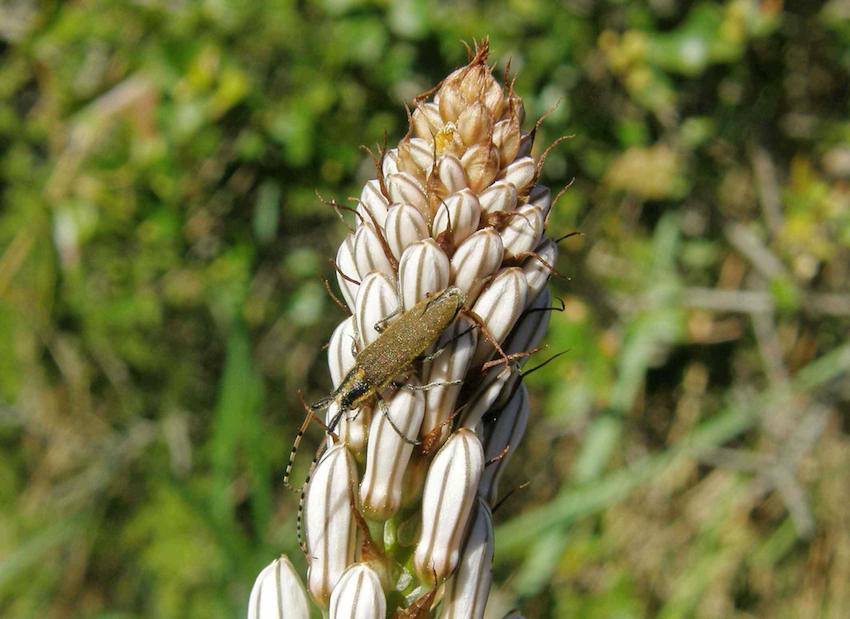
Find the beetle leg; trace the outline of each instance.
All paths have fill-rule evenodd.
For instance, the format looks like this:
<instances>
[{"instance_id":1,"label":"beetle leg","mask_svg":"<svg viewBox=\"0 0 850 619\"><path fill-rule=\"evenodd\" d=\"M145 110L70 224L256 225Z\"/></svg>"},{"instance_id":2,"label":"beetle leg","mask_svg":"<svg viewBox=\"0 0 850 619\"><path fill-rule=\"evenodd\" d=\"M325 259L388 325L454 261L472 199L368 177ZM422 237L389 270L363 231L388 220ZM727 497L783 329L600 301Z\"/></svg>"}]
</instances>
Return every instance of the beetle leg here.
<instances>
[{"instance_id":1,"label":"beetle leg","mask_svg":"<svg viewBox=\"0 0 850 619\"><path fill-rule=\"evenodd\" d=\"M411 440L398 428L390 415L385 400L379 397L378 400L378 405L384 415L393 429L404 442L411 445L418 445L422 442L418 440Z\"/></svg>"}]
</instances>

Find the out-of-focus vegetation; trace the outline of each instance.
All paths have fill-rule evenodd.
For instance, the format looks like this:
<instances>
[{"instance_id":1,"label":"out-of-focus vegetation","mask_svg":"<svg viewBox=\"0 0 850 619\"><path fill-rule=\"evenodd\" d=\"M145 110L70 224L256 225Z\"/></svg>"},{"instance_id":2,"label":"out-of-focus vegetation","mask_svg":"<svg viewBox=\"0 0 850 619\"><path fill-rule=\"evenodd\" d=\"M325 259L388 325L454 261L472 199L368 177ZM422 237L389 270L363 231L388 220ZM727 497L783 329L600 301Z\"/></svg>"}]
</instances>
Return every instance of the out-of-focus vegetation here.
<instances>
[{"instance_id":1,"label":"out-of-focus vegetation","mask_svg":"<svg viewBox=\"0 0 850 619\"><path fill-rule=\"evenodd\" d=\"M493 612L521 605L528 617L850 617L850 344L850 2L723 1L686 3L511 0L506 2L217 0L173 2L7 0L0 7L0 614L4 617L233 617L242 614L255 573L282 550L304 565L294 537L295 498L283 489L280 476L301 411L297 390L312 398L329 390L322 345L341 316L321 286L345 226L316 198L354 196L373 168L358 146L402 137L405 104L466 59L459 41L490 36L495 60L512 62L530 119L552 110L538 135L538 146L572 133L547 159L543 180L554 187L576 178L550 217L550 230L584 234L564 242L555 288L567 307L552 319L551 350L569 352L531 376L534 418L505 487L531 480L500 508Z\"/></svg>"}]
</instances>

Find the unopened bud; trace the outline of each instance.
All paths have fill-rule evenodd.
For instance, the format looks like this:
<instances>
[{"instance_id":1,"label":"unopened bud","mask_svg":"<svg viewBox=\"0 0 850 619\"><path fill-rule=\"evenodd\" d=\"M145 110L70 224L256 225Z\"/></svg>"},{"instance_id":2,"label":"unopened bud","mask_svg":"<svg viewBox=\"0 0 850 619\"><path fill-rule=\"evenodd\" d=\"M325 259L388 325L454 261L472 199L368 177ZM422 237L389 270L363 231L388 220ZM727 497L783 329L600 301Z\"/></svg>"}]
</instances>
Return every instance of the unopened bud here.
<instances>
[{"instance_id":1,"label":"unopened bud","mask_svg":"<svg viewBox=\"0 0 850 619\"><path fill-rule=\"evenodd\" d=\"M544 232L544 216L541 209L532 205L526 205L515 211L509 223L501 233L506 257L511 258L519 257L531 251L538 243Z\"/></svg>"},{"instance_id":2,"label":"unopened bud","mask_svg":"<svg viewBox=\"0 0 850 619\"><path fill-rule=\"evenodd\" d=\"M534 250L534 255L530 256L523 261L522 266L522 270L525 277L528 288L528 298L533 299L537 297L545 287L555 267L558 255L558 246L552 239L544 239Z\"/></svg>"},{"instance_id":3,"label":"unopened bud","mask_svg":"<svg viewBox=\"0 0 850 619\"><path fill-rule=\"evenodd\" d=\"M424 215L428 216L428 201L424 187L410 174L402 172L388 176L386 180L388 186L388 190L393 203L404 203L412 205L416 208Z\"/></svg>"},{"instance_id":4,"label":"unopened bud","mask_svg":"<svg viewBox=\"0 0 850 619\"><path fill-rule=\"evenodd\" d=\"M467 180L465 171L459 159L452 155L444 155L439 158L438 167L438 177L449 194L453 194L467 187Z\"/></svg>"},{"instance_id":5,"label":"unopened bud","mask_svg":"<svg viewBox=\"0 0 850 619\"><path fill-rule=\"evenodd\" d=\"M399 288L403 307L409 309L429 294L441 291L448 286L450 275L450 263L448 258L433 239L426 239L413 244L404 251L399 263Z\"/></svg>"},{"instance_id":6,"label":"unopened bud","mask_svg":"<svg viewBox=\"0 0 850 619\"><path fill-rule=\"evenodd\" d=\"M477 144L489 139L492 131L492 122L491 117L486 107L481 102L477 102L470 105L463 110L459 116L457 122L458 130L462 139L467 146Z\"/></svg>"},{"instance_id":7,"label":"unopened bud","mask_svg":"<svg viewBox=\"0 0 850 619\"><path fill-rule=\"evenodd\" d=\"M479 197L480 204L484 215L489 216L499 213L505 213L513 211L517 207L518 196L516 187L511 183L504 181L498 181L483 191Z\"/></svg>"},{"instance_id":8,"label":"unopened bud","mask_svg":"<svg viewBox=\"0 0 850 619\"><path fill-rule=\"evenodd\" d=\"M394 204L389 209L386 217L384 233L388 244L395 258L399 259L406 248L417 241L428 237L428 225L424 216L419 210L408 204Z\"/></svg>"},{"instance_id":9,"label":"unopened bud","mask_svg":"<svg viewBox=\"0 0 850 619\"><path fill-rule=\"evenodd\" d=\"M474 233L457 248L451 260L451 273L454 284L466 292L467 303L471 304L475 302L480 292L487 283L487 278L497 271L503 261L503 246L501 236L494 228L488 227Z\"/></svg>"},{"instance_id":10,"label":"unopened bud","mask_svg":"<svg viewBox=\"0 0 850 619\"><path fill-rule=\"evenodd\" d=\"M390 397L388 402L379 401L375 408L370 429L365 472L359 489L364 514L373 519L386 520L398 510L402 501L402 482L413 448L413 444L417 439L424 414L425 398L421 391L403 387Z\"/></svg>"},{"instance_id":11,"label":"unopened bud","mask_svg":"<svg viewBox=\"0 0 850 619\"><path fill-rule=\"evenodd\" d=\"M539 344L545 335L549 323L551 310L550 306L551 296L548 288L544 288L543 292L533 301L523 313L504 342L503 349L508 355L518 353L525 353L533 351ZM528 360L528 356L519 358L519 364L522 365Z\"/></svg>"},{"instance_id":12,"label":"unopened bud","mask_svg":"<svg viewBox=\"0 0 850 619\"><path fill-rule=\"evenodd\" d=\"M394 269L387 256L378 233L371 223L365 223L358 227L354 237L354 256L359 276L364 277L374 272L378 272L391 277L394 276Z\"/></svg>"},{"instance_id":13,"label":"unopened bud","mask_svg":"<svg viewBox=\"0 0 850 619\"><path fill-rule=\"evenodd\" d=\"M428 173L433 163L433 148L430 142L424 139L415 137L408 139L402 140L398 148L398 166L400 171L409 173L417 177L421 177Z\"/></svg>"},{"instance_id":14,"label":"unopened bud","mask_svg":"<svg viewBox=\"0 0 850 619\"><path fill-rule=\"evenodd\" d=\"M477 229L481 212L481 208L477 197L470 189L463 189L457 193L453 194L438 207L432 225L432 234L436 239L442 234L450 234L451 246L456 247L468 237Z\"/></svg>"},{"instance_id":15,"label":"unopened bud","mask_svg":"<svg viewBox=\"0 0 850 619\"><path fill-rule=\"evenodd\" d=\"M372 343L380 336L380 332L376 327L389 316L396 312L399 306L399 302L394 283L385 275L377 271L368 275L363 279L355 301L355 324L361 349Z\"/></svg>"},{"instance_id":16,"label":"unopened bud","mask_svg":"<svg viewBox=\"0 0 850 619\"><path fill-rule=\"evenodd\" d=\"M337 280L345 301L349 308L353 311L354 307L354 303L359 285L358 280L359 275L354 257L354 234L349 234L340 245L336 257Z\"/></svg>"},{"instance_id":17,"label":"unopened bud","mask_svg":"<svg viewBox=\"0 0 850 619\"><path fill-rule=\"evenodd\" d=\"M333 590L329 607L329 619L385 619L386 613L386 598L378 575L372 568L365 564L355 564L346 570Z\"/></svg>"},{"instance_id":18,"label":"unopened bud","mask_svg":"<svg viewBox=\"0 0 850 619\"><path fill-rule=\"evenodd\" d=\"M260 572L252 589L249 600L247 619L310 619L309 604L305 590L301 580L288 558L284 555L274 561Z\"/></svg>"},{"instance_id":19,"label":"unopened bud","mask_svg":"<svg viewBox=\"0 0 850 619\"><path fill-rule=\"evenodd\" d=\"M528 203L539 207L543 211L544 217L548 214L551 208L552 198L551 191L548 187L541 185L535 185L529 194Z\"/></svg>"},{"instance_id":20,"label":"unopened bud","mask_svg":"<svg viewBox=\"0 0 850 619\"><path fill-rule=\"evenodd\" d=\"M484 415L495 406L500 406L508 396L519 377L519 374L514 365L499 365L490 369L485 375L483 380L469 400L469 404L466 410L461 423L462 427L472 430L476 429Z\"/></svg>"},{"instance_id":21,"label":"unopened bud","mask_svg":"<svg viewBox=\"0 0 850 619\"><path fill-rule=\"evenodd\" d=\"M357 212L361 216L360 222L372 223L382 227L385 221L389 204L387 199L381 192L379 182L374 179L369 181L365 184L358 201Z\"/></svg>"},{"instance_id":22,"label":"unopened bud","mask_svg":"<svg viewBox=\"0 0 850 619\"><path fill-rule=\"evenodd\" d=\"M527 425L529 413L528 394L526 386L521 382L507 403L497 414L495 420L485 422L484 432L485 457L489 463L482 475L479 487L479 494L492 505L498 500L498 483L512 455L516 450L524 434Z\"/></svg>"},{"instance_id":23,"label":"unopened bud","mask_svg":"<svg viewBox=\"0 0 850 619\"><path fill-rule=\"evenodd\" d=\"M346 567L354 561L356 549L356 523L352 513L355 498L354 494L356 483L356 465L353 457L345 445L340 444L330 448L317 464L306 492L304 504L304 526L309 565L308 576L308 589L315 600L322 606L326 605L334 586Z\"/></svg>"},{"instance_id":24,"label":"unopened bud","mask_svg":"<svg viewBox=\"0 0 850 619\"><path fill-rule=\"evenodd\" d=\"M484 462L482 444L474 432L462 428L450 436L435 457L428 472L423 492L422 507L422 531L414 553L414 563L417 573L422 580L430 582L435 578L439 581L451 574L458 562L460 548L474 501Z\"/></svg>"},{"instance_id":25,"label":"unopened bud","mask_svg":"<svg viewBox=\"0 0 850 619\"><path fill-rule=\"evenodd\" d=\"M516 118L510 118L499 122L495 125L492 138L494 145L498 148L500 155L500 165L504 167L514 160L519 150L521 135L519 123Z\"/></svg>"},{"instance_id":26,"label":"unopened bud","mask_svg":"<svg viewBox=\"0 0 850 619\"><path fill-rule=\"evenodd\" d=\"M440 353L435 353L434 358L423 365L423 374L427 383L436 383L425 392L425 416L422 427L421 436L426 437L441 426L440 436L435 438L436 445L441 445L449 433L452 425L446 422L454 411L457 398L462 388L463 384L450 384L465 378L479 337L474 322L465 316L461 316L447 328L438 340L434 347Z\"/></svg>"},{"instance_id":27,"label":"unopened bud","mask_svg":"<svg viewBox=\"0 0 850 619\"><path fill-rule=\"evenodd\" d=\"M422 103L417 106L412 115L412 122L415 136L424 139L433 144L434 136L442 129L444 122L440 114L439 108L436 103Z\"/></svg>"},{"instance_id":28,"label":"unopened bud","mask_svg":"<svg viewBox=\"0 0 850 619\"><path fill-rule=\"evenodd\" d=\"M514 161L506 167L502 175L502 179L515 185L519 193L523 194L535 178L537 170L534 160L530 157L524 157Z\"/></svg>"},{"instance_id":29,"label":"unopened bud","mask_svg":"<svg viewBox=\"0 0 850 619\"><path fill-rule=\"evenodd\" d=\"M483 320L492 338L499 342L503 341L526 306L527 292L527 283L522 271L518 268L513 267L502 270L481 294L473 306L473 312ZM494 351L494 346L486 337L480 337L478 343L477 350L472 363L474 367L482 364L490 358Z\"/></svg>"},{"instance_id":30,"label":"unopened bud","mask_svg":"<svg viewBox=\"0 0 850 619\"><path fill-rule=\"evenodd\" d=\"M387 151L384 156L381 168L382 173L385 179L389 175L398 172L398 150L394 148Z\"/></svg>"},{"instance_id":31,"label":"unopened bud","mask_svg":"<svg viewBox=\"0 0 850 619\"><path fill-rule=\"evenodd\" d=\"M476 502L476 512L465 541L458 567L446 587L440 619L482 619L487 603L492 581L492 566L494 551L494 540L493 521L491 509L480 498Z\"/></svg>"}]
</instances>

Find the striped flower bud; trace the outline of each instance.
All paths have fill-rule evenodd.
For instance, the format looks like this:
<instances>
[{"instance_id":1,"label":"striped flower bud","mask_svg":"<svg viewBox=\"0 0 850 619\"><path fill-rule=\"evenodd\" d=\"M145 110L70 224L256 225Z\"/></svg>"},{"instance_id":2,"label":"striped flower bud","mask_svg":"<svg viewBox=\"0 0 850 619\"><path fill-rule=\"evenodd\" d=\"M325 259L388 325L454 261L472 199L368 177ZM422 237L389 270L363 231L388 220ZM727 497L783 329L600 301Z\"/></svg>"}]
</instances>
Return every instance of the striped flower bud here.
<instances>
[{"instance_id":1,"label":"striped flower bud","mask_svg":"<svg viewBox=\"0 0 850 619\"><path fill-rule=\"evenodd\" d=\"M329 619L385 619L386 613L386 599L378 574L368 565L360 563L352 565L346 570L333 590L329 606Z\"/></svg>"},{"instance_id":2,"label":"striped flower bud","mask_svg":"<svg viewBox=\"0 0 850 619\"><path fill-rule=\"evenodd\" d=\"M517 207L518 195L516 186L509 182L505 181L498 181L482 192L479 199L482 210L484 216L490 218L499 213L505 214L512 211Z\"/></svg>"},{"instance_id":3,"label":"striped flower bud","mask_svg":"<svg viewBox=\"0 0 850 619\"><path fill-rule=\"evenodd\" d=\"M547 330L551 311L549 307L551 296L548 287L544 289L522 314L514 328L504 342L503 350L509 355L533 350L540 344ZM528 356L519 358L518 362L521 366L528 360Z\"/></svg>"},{"instance_id":4,"label":"striped flower bud","mask_svg":"<svg viewBox=\"0 0 850 619\"><path fill-rule=\"evenodd\" d=\"M465 542L458 567L446 586L440 619L482 619L486 607L492 580L492 566L494 551L493 517L489 506L479 498L476 502L476 511Z\"/></svg>"},{"instance_id":5,"label":"striped flower bud","mask_svg":"<svg viewBox=\"0 0 850 619\"><path fill-rule=\"evenodd\" d=\"M398 510L402 501L402 483L413 448L413 444L417 439L424 414L425 398L421 391L403 387L390 397L388 402L379 402L375 409L370 429L365 472L359 489L363 513L372 519L385 520Z\"/></svg>"},{"instance_id":6,"label":"striped flower bud","mask_svg":"<svg viewBox=\"0 0 850 619\"><path fill-rule=\"evenodd\" d=\"M478 336L474 323L471 319L461 316L444 332L435 345L434 358L426 363L423 372L426 382L434 385L425 392L425 412L421 435L426 437L439 428L440 432L439 436L433 437L437 445L442 444L452 428L447 422L454 411L458 396L462 388L462 384L455 384L466 376L477 344Z\"/></svg>"},{"instance_id":7,"label":"striped flower bud","mask_svg":"<svg viewBox=\"0 0 850 619\"><path fill-rule=\"evenodd\" d=\"M348 307L353 310L358 288L359 288L358 273L354 256L354 239L353 235L348 235L339 248L335 260L337 272L336 273L338 284Z\"/></svg>"},{"instance_id":8,"label":"striped flower bud","mask_svg":"<svg viewBox=\"0 0 850 619\"><path fill-rule=\"evenodd\" d=\"M520 194L526 193L526 191L531 185L536 175L537 167L532 157L523 157L513 162L507 166L502 174L502 179L514 185Z\"/></svg>"},{"instance_id":9,"label":"striped flower bud","mask_svg":"<svg viewBox=\"0 0 850 619\"><path fill-rule=\"evenodd\" d=\"M461 243L471 234L477 230L481 211L478 197L469 189L462 189L445 200L436 211L432 226L432 235L436 238L440 238L445 235L453 248Z\"/></svg>"},{"instance_id":10,"label":"striped flower bud","mask_svg":"<svg viewBox=\"0 0 850 619\"><path fill-rule=\"evenodd\" d=\"M525 307L528 287L527 283L522 271L517 268L508 268L502 270L481 294L475 303L472 309L485 323L493 339L500 343L506 337ZM474 367L482 364L490 358L495 350L493 345L487 338L480 338L472 364Z\"/></svg>"},{"instance_id":11,"label":"striped flower bud","mask_svg":"<svg viewBox=\"0 0 850 619\"><path fill-rule=\"evenodd\" d=\"M426 217L430 217L427 196L424 188L420 182L413 176L408 173L402 172L389 175L386 180L392 202L409 204L415 207Z\"/></svg>"},{"instance_id":12,"label":"striped flower bud","mask_svg":"<svg viewBox=\"0 0 850 619\"><path fill-rule=\"evenodd\" d=\"M371 223L366 223L358 227L354 237L354 258L358 273L362 278L374 272L382 273L390 277L394 275L394 268L389 259L382 243L382 239Z\"/></svg>"},{"instance_id":13,"label":"striped flower bud","mask_svg":"<svg viewBox=\"0 0 850 619\"><path fill-rule=\"evenodd\" d=\"M513 364L508 365L500 365L492 368L486 373L484 378L474 393L469 399L469 403L465 412L461 423L462 427L475 430L483 417L492 407L498 406L502 394L510 392L519 376L517 371Z\"/></svg>"},{"instance_id":14,"label":"striped flower bud","mask_svg":"<svg viewBox=\"0 0 850 619\"><path fill-rule=\"evenodd\" d=\"M422 507L422 530L414 554L414 564L418 575L423 581L432 582L434 578L440 580L450 575L457 565L461 546L484 464L483 448L477 436L470 430L460 429L451 436L435 457L428 472L423 492Z\"/></svg>"},{"instance_id":15,"label":"striped flower bud","mask_svg":"<svg viewBox=\"0 0 850 619\"><path fill-rule=\"evenodd\" d=\"M317 464L307 489L304 504L304 529L309 562L308 579L308 589L315 600L322 606L326 605L334 586L346 567L354 561L356 549L356 523L352 511L355 505L356 467L353 457L345 445L336 445L329 449Z\"/></svg>"},{"instance_id":16,"label":"striped flower bud","mask_svg":"<svg viewBox=\"0 0 850 619\"><path fill-rule=\"evenodd\" d=\"M534 299L540 294L547 283L554 267L558 254L558 248L554 241L550 239L546 239L537 246L534 251L535 255L530 256L523 261L522 269L528 288L528 299Z\"/></svg>"},{"instance_id":17,"label":"striped flower bud","mask_svg":"<svg viewBox=\"0 0 850 619\"><path fill-rule=\"evenodd\" d=\"M405 250L399 263L398 279L403 308L410 308L429 294L441 291L448 286L450 277L450 262L448 258L433 239L427 239L413 244Z\"/></svg>"},{"instance_id":18,"label":"striped flower bud","mask_svg":"<svg viewBox=\"0 0 850 619\"><path fill-rule=\"evenodd\" d=\"M464 290L467 294L467 302L472 303L476 300L480 292L486 284L489 277L498 270L502 262L504 253L502 239L498 232L493 228L485 228L468 237L455 252L451 261L451 273L454 284Z\"/></svg>"},{"instance_id":19,"label":"striped flower bud","mask_svg":"<svg viewBox=\"0 0 850 619\"><path fill-rule=\"evenodd\" d=\"M489 420L485 422L484 431L485 459L490 463L485 469L480 481L479 494L493 506L498 499L498 483L509 462L511 456L515 451L525 432L529 415L528 394L526 386L520 382L519 388L515 389L509 401L496 415L495 420Z\"/></svg>"},{"instance_id":20,"label":"striped flower bud","mask_svg":"<svg viewBox=\"0 0 850 619\"><path fill-rule=\"evenodd\" d=\"M388 211L384 232L388 244L394 256L398 261L406 248L418 241L428 237L428 225L425 218L419 210L408 204L393 204Z\"/></svg>"},{"instance_id":21,"label":"striped flower bud","mask_svg":"<svg viewBox=\"0 0 850 619\"><path fill-rule=\"evenodd\" d=\"M444 190L443 195L450 195L465 189L468 185L465 171L460 161L457 157L450 155L445 155L439 158L438 165L438 176Z\"/></svg>"},{"instance_id":22,"label":"striped flower bud","mask_svg":"<svg viewBox=\"0 0 850 619\"><path fill-rule=\"evenodd\" d=\"M380 273L374 272L366 276L360 286L355 302L355 312L354 317L361 349L375 341L380 335L380 324L398 310L399 302L394 283L391 279Z\"/></svg>"},{"instance_id":23,"label":"striped flower bud","mask_svg":"<svg viewBox=\"0 0 850 619\"><path fill-rule=\"evenodd\" d=\"M362 191L358 202L357 211L360 217L360 222L366 222L380 226L384 225L389 205L387 198L381 192L379 181L375 180L367 181Z\"/></svg>"},{"instance_id":24,"label":"striped flower bud","mask_svg":"<svg viewBox=\"0 0 850 619\"><path fill-rule=\"evenodd\" d=\"M544 217L541 209L532 205L526 205L514 211L509 223L501 234L506 258L516 258L528 253L537 245L544 231Z\"/></svg>"},{"instance_id":25,"label":"striped flower bud","mask_svg":"<svg viewBox=\"0 0 850 619\"><path fill-rule=\"evenodd\" d=\"M274 561L260 572L255 582L250 595L247 615L248 619L309 619L310 615L308 598L301 580L288 558L284 555Z\"/></svg>"}]
</instances>

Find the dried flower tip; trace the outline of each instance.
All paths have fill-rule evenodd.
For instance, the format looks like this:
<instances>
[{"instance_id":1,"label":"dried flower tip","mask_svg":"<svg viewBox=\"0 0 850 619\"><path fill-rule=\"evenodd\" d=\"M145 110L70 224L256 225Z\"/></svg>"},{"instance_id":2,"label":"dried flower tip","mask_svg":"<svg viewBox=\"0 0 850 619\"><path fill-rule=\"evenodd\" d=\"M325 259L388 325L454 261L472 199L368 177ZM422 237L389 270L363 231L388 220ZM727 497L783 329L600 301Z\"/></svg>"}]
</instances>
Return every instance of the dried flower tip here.
<instances>
[{"instance_id":1,"label":"dried flower tip","mask_svg":"<svg viewBox=\"0 0 850 619\"><path fill-rule=\"evenodd\" d=\"M482 619L487 603L492 580L492 565L494 550L493 518L489 506L478 498L475 515L462 551L459 565L446 587L440 619Z\"/></svg>"},{"instance_id":2,"label":"dried flower tip","mask_svg":"<svg viewBox=\"0 0 850 619\"><path fill-rule=\"evenodd\" d=\"M283 555L274 561L260 572L255 582L250 595L247 615L248 619L309 619L310 615L308 599L302 581L287 557Z\"/></svg>"},{"instance_id":3,"label":"dried flower tip","mask_svg":"<svg viewBox=\"0 0 850 619\"><path fill-rule=\"evenodd\" d=\"M353 457L345 445L337 445L330 448L318 463L306 492L304 508L305 535L308 552L309 569L308 574L308 589L315 600L322 606L326 605L334 586L346 567L354 561L356 548L356 525L352 512L356 482L356 466Z\"/></svg>"},{"instance_id":4,"label":"dried flower tip","mask_svg":"<svg viewBox=\"0 0 850 619\"><path fill-rule=\"evenodd\" d=\"M477 436L470 430L460 429L451 436L435 457L429 470L424 487L422 505L422 531L414 553L414 565L419 576L424 582L430 582L435 578L439 581L451 574L458 562L460 549L484 464L483 449Z\"/></svg>"},{"instance_id":5,"label":"dried flower tip","mask_svg":"<svg viewBox=\"0 0 850 619\"><path fill-rule=\"evenodd\" d=\"M498 499L498 483L509 462L511 456L515 451L523 436L527 425L529 413L528 394L526 386L521 382L508 402L497 415L495 420L486 422L484 429L485 457L488 462L492 462L484 469L479 486L479 494L493 506Z\"/></svg>"},{"instance_id":6,"label":"dried flower tip","mask_svg":"<svg viewBox=\"0 0 850 619\"><path fill-rule=\"evenodd\" d=\"M406 249L400 260L398 278L403 308L409 309L425 298L429 294L443 290L449 285L450 277L450 262L448 258L433 239L426 239L415 243Z\"/></svg>"},{"instance_id":7,"label":"dried flower tip","mask_svg":"<svg viewBox=\"0 0 850 619\"><path fill-rule=\"evenodd\" d=\"M380 402L376 405L370 429L365 471L360 488L361 503L365 515L376 520L386 520L398 510L402 501L402 482L413 448L413 442L417 439L424 414L425 398L421 391L403 387L389 398L389 402Z\"/></svg>"},{"instance_id":8,"label":"dried flower tip","mask_svg":"<svg viewBox=\"0 0 850 619\"><path fill-rule=\"evenodd\" d=\"M346 570L333 590L330 601L329 614L330 619L385 619L386 613L386 598L378 575L372 568L365 564L354 564Z\"/></svg>"}]
</instances>

